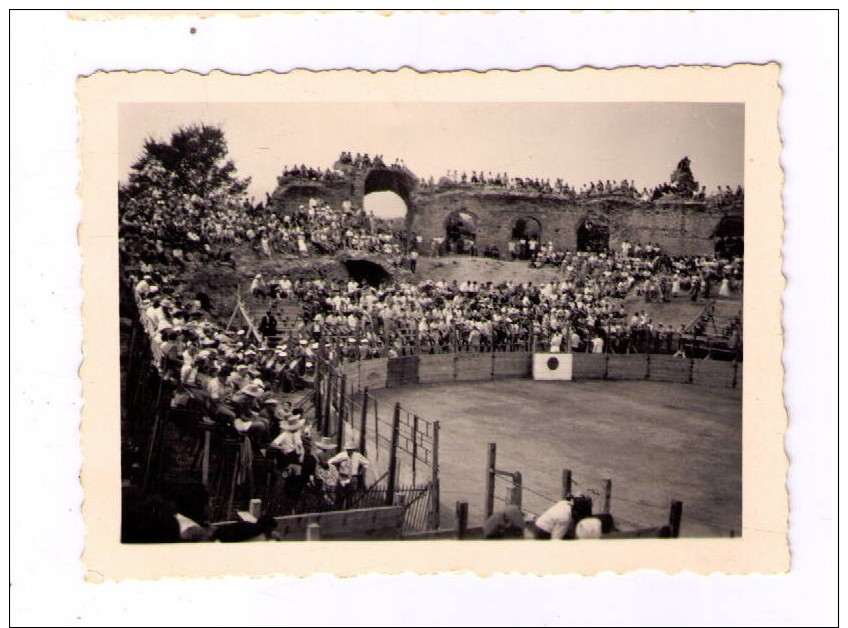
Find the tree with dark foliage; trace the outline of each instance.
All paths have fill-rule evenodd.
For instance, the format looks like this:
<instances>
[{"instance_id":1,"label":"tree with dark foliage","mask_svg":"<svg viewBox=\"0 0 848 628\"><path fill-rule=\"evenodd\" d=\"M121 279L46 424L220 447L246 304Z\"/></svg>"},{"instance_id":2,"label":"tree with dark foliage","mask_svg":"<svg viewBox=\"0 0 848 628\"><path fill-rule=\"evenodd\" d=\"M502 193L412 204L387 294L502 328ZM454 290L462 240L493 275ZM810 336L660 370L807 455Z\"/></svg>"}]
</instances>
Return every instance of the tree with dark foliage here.
<instances>
[{"instance_id":1,"label":"tree with dark foliage","mask_svg":"<svg viewBox=\"0 0 848 628\"><path fill-rule=\"evenodd\" d=\"M681 197L690 198L699 190L698 182L694 178L690 165L691 163L688 157L685 157L679 161L675 170L671 175L670 181L676 194Z\"/></svg>"},{"instance_id":2,"label":"tree with dark foliage","mask_svg":"<svg viewBox=\"0 0 848 628\"><path fill-rule=\"evenodd\" d=\"M245 209L249 204L245 195L251 178L237 178L235 165L228 157L228 149L223 130L214 126L193 124L179 129L172 134L169 142L161 142L149 137L145 142L142 154L132 167L128 182L119 188L119 213L123 227L139 227L144 231L162 231L171 236L181 236L191 230L199 232L201 223L216 214L232 208Z\"/></svg>"}]
</instances>

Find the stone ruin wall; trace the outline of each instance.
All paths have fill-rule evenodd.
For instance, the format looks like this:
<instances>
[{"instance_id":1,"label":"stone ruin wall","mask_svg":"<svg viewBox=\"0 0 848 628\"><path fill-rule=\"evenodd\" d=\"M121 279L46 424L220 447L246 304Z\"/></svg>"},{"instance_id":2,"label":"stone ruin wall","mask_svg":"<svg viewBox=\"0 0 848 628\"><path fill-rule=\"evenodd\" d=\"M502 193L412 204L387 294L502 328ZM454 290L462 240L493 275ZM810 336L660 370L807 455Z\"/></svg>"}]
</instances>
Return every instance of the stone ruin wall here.
<instances>
[{"instance_id":1,"label":"stone ruin wall","mask_svg":"<svg viewBox=\"0 0 848 628\"><path fill-rule=\"evenodd\" d=\"M451 213L463 209L477 218L477 245L481 253L489 245L496 245L502 254L506 253L514 224L520 218L534 218L541 224L541 242L551 241L556 248L576 250L578 226L586 219L608 225L610 230L610 247L616 250L624 239L634 243L656 243L672 254L685 255L713 254L714 248L713 231L727 210L708 207L703 203L682 201L654 204L626 199L599 199L568 201L541 196L503 193L471 192L462 190L442 193L420 193L412 195L407 223L411 231L424 237L425 241L445 235L445 225Z\"/></svg>"},{"instance_id":2,"label":"stone ruin wall","mask_svg":"<svg viewBox=\"0 0 848 628\"><path fill-rule=\"evenodd\" d=\"M453 211L465 210L476 217L477 246L481 254L489 245L496 245L505 256L515 221L521 218L534 218L541 224L541 242L551 241L558 248L576 250L578 225L586 218L608 225L610 232L609 246L615 251L625 239L633 243L656 243L672 254L685 255L713 254L715 241L710 237L721 218L729 213L741 213L743 208L717 208L699 201L674 200L651 203L620 197L611 197L571 201L542 195L469 189L453 186L402 193L408 208L406 223L408 229L428 242L435 237L444 237L447 219ZM317 193L333 206L339 206L346 198L361 208L366 191L378 191L365 185L366 175L362 175L330 185L322 183L292 183L278 188L273 194L274 204L279 209L295 207L306 202L309 196ZM405 190L380 187L397 192L403 192L410 187L407 177Z\"/></svg>"}]
</instances>

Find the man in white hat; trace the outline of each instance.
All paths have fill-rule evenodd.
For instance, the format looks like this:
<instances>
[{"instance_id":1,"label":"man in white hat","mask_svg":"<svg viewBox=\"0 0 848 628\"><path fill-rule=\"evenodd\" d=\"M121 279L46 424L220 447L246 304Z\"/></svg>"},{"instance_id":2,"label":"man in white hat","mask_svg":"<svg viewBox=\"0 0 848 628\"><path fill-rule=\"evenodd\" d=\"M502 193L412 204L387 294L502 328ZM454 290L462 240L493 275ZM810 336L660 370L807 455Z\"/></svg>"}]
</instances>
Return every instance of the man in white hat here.
<instances>
[{"instance_id":1,"label":"man in white hat","mask_svg":"<svg viewBox=\"0 0 848 628\"><path fill-rule=\"evenodd\" d=\"M293 414L284 421L280 422L280 434L271 442L270 446L279 452L278 459L278 465L281 470L291 465L299 464L304 453L301 431L305 424L305 421L301 415L295 415Z\"/></svg>"},{"instance_id":2,"label":"man in white hat","mask_svg":"<svg viewBox=\"0 0 848 628\"><path fill-rule=\"evenodd\" d=\"M344 450L328 460L328 464L337 468L339 475L339 487L337 503L338 507L342 509L349 507L350 499L359 489L364 482L364 474L370 463L367 458L357 451L357 445L353 436L348 436L345 442Z\"/></svg>"}]
</instances>

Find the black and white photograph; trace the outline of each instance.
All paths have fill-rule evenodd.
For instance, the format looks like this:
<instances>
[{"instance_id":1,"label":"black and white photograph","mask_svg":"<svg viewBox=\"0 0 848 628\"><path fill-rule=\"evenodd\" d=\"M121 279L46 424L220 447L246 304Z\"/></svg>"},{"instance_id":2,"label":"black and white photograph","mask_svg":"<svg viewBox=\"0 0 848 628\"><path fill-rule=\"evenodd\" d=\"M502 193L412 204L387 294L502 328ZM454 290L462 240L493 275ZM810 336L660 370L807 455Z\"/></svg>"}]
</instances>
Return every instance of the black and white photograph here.
<instances>
[{"instance_id":1,"label":"black and white photograph","mask_svg":"<svg viewBox=\"0 0 848 628\"><path fill-rule=\"evenodd\" d=\"M122 103L119 108L118 186L121 387L121 542L126 543L370 540L616 539L744 536L742 490L743 299L745 288L744 104L683 102L501 103L201 103Z\"/></svg>"},{"instance_id":2,"label":"black and white photograph","mask_svg":"<svg viewBox=\"0 0 848 628\"><path fill-rule=\"evenodd\" d=\"M10 617L19 625L153 625L174 620L217 624L458 625L805 625L835 618L837 409L835 324L837 99L833 16L814 12L403 10L239 10L10 12L10 265Z\"/></svg>"}]
</instances>

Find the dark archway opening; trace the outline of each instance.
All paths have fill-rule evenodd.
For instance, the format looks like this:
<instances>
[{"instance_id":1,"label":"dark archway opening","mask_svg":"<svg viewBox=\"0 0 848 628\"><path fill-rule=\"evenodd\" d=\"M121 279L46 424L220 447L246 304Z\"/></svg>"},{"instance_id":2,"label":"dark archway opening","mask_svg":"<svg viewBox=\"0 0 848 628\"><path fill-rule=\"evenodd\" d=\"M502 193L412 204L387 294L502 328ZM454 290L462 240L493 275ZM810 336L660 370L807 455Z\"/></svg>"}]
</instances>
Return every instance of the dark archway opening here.
<instances>
[{"instance_id":1,"label":"dark archway opening","mask_svg":"<svg viewBox=\"0 0 848 628\"><path fill-rule=\"evenodd\" d=\"M381 285L391 279L391 275L382 265L366 260L346 260L344 263L350 277L356 281L376 287Z\"/></svg>"},{"instance_id":2,"label":"dark archway opening","mask_svg":"<svg viewBox=\"0 0 848 628\"><path fill-rule=\"evenodd\" d=\"M717 256L725 258L740 257L744 257L744 220L742 216L723 216L719 223L713 231L712 237L715 241L714 245L714 249Z\"/></svg>"},{"instance_id":3,"label":"dark archway opening","mask_svg":"<svg viewBox=\"0 0 848 628\"><path fill-rule=\"evenodd\" d=\"M445 248L447 253L468 254L476 255L476 226L477 220L473 213L463 210L456 210L448 216L445 226L446 233Z\"/></svg>"},{"instance_id":4,"label":"dark archway opening","mask_svg":"<svg viewBox=\"0 0 848 628\"><path fill-rule=\"evenodd\" d=\"M510 251L512 259L519 259L526 260L531 258L539 249L539 244L541 240L541 224L537 219L530 217L525 218L518 218L514 223L511 235Z\"/></svg>"},{"instance_id":5,"label":"dark archway opening","mask_svg":"<svg viewBox=\"0 0 848 628\"><path fill-rule=\"evenodd\" d=\"M609 239L610 231L607 225L587 219L578 224L576 238L578 251L604 253L609 251Z\"/></svg>"}]
</instances>

